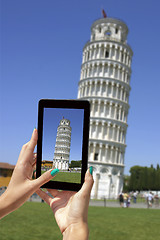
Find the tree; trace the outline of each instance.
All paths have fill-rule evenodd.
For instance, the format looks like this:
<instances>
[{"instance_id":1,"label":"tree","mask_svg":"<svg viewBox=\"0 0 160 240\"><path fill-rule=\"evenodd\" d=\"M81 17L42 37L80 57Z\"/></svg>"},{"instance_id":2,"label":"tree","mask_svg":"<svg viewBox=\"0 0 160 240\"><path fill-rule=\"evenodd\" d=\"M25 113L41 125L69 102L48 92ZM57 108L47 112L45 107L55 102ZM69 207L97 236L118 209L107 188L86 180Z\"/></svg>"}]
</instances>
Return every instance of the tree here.
<instances>
[{"instance_id":1,"label":"tree","mask_svg":"<svg viewBox=\"0 0 160 240\"><path fill-rule=\"evenodd\" d=\"M123 191L129 192L127 191L129 191L129 187L130 177L131 176L125 175L123 177Z\"/></svg>"},{"instance_id":2,"label":"tree","mask_svg":"<svg viewBox=\"0 0 160 240\"><path fill-rule=\"evenodd\" d=\"M129 186L129 190L130 190L134 191L139 190L139 183L140 173L141 167L139 166L135 166L131 168L130 171L131 174Z\"/></svg>"},{"instance_id":3,"label":"tree","mask_svg":"<svg viewBox=\"0 0 160 240\"><path fill-rule=\"evenodd\" d=\"M147 168L149 167L133 166L130 170L131 175L130 177L128 187L129 190L132 191L139 190L137 191L144 190L160 190L160 169L158 164L157 163L157 168L154 168L152 164L151 167Z\"/></svg>"},{"instance_id":4,"label":"tree","mask_svg":"<svg viewBox=\"0 0 160 240\"><path fill-rule=\"evenodd\" d=\"M156 172L155 183L155 189L156 191L160 190L160 168L157 168Z\"/></svg>"},{"instance_id":5,"label":"tree","mask_svg":"<svg viewBox=\"0 0 160 240\"><path fill-rule=\"evenodd\" d=\"M70 168L81 167L82 161L76 161L72 160L70 164Z\"/></svg>"}]
</instances>

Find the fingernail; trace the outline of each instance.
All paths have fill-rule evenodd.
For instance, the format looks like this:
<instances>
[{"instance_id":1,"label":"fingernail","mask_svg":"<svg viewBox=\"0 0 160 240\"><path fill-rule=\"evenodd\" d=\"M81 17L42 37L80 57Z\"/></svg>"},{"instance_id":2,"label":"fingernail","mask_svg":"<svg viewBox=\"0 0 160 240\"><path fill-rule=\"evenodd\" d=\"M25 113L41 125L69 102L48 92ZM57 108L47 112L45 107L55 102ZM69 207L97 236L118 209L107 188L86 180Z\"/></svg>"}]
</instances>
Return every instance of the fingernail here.
<instances>
[{"instance_id":1,"label":"fingernail","mask_svg":"<svg viewBox=\"0 0 160 240\"><path fill-rule=\"evenodd\" d=\"M52 170L50 174L53 176L55 176L59 171L59 169L55 168L57 169Z\"/></svg>"},{"instance_id":2,"label":"fingernail","mask_svg":"<svg viewBox=\"0 0 160 240\"><path fill-rule=\"evenodd\" d=\"M91 165L89 169L91 176L93 173L93 167Z\"/></svg>"},{"instance_id":3,"label":"fingernail","mask_svg":"<svg viewBox=\"0 0 160 240\"><path fill-rule=\"evenodd\" d=\"M33 135L36 129L37 128L34 128L32 134Z\"/></svg>"}]
</instances>

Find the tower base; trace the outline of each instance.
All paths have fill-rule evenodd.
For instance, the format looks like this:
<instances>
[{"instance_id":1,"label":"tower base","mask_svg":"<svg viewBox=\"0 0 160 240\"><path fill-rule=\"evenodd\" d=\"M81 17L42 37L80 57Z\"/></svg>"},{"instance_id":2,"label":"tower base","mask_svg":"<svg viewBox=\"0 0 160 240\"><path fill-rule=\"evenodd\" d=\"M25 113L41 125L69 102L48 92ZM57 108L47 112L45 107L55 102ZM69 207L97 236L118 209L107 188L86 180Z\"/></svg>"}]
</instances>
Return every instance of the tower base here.
<instances>
[{"instance_id":1,"label":"tower base","mask_svg":"<svg viewBox=\"0 0 160 240\"><path fill-rule=\"evenodd\" d=\"M53 167L58 168L60 170L68 170L69 166L69 161L65 160L53 160Z\"/></svg>"},{"instance_id":2,"label":"tower base","mask_svg":"<svg viewBox=\"0 0 160 240\"><path fill-rule=\"evenodd\" d=\"M91 193L91 198L94 199L105 199L103 198L110 199L116 199L123 188L123 172L124 168L125 167L111 164L107 164L99 162L100 163L97 162L89 161L89 166L92 166L93 168L93 172L94 184Z\"/></svg>"}]
</instances>

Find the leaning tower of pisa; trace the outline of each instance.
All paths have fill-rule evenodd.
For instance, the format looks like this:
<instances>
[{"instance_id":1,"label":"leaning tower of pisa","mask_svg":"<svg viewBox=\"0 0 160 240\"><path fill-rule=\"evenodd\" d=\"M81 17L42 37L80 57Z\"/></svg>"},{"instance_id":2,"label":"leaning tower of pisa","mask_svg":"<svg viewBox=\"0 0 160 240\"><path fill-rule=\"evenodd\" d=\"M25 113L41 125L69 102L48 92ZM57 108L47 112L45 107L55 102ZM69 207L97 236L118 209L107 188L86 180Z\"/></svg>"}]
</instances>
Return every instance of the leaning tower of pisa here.
<instances>
[{"instance_id":1,"label":"leaning tower of pisa","mask_svg":"<svg viewBox=\"0 0 160 240\"><path fill-rule=\"evenodd\" d=\"M90 120L89 153L89 165L93 167L94 184L91 195L92 198L115 198L122 189L123 185L124 157L126 145L125 141L127 128L127 119L129 107L128 101L130 89L131 63L133 53L130 47L127 43L127 39L128 29L125 23L119 20L111 18L103 18L94 22L91 27L91 38L85 45L83 49L83 57L78 92L78 99L85 99L89 100L91 105Z\"/></svg>"},{"instance_id":2,"label":"leaning tower of pisa","mask_svg":"<svg viewBox=\"0 0 160 240\"><path fill-rule=\"evenodd\" d=\"M64 119L64 117L60 122L60 123L57 129L57 134L55 148L54 156L53 161L53 167L57 168L60 170L68 170L69 166L70 149L71 141L71 129L70 122L68 119Z\"/></svg>"}]
</instances>

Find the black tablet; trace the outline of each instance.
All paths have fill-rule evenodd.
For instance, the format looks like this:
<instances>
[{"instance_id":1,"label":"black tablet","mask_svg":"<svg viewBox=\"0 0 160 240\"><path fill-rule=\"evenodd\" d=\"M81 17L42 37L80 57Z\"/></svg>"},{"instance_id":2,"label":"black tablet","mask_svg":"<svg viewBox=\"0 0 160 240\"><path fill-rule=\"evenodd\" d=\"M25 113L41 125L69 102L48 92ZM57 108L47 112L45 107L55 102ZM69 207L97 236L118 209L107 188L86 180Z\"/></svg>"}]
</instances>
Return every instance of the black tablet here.
<instances>
[{"instance_id":1,"label":"black tablet","mask_svg":"<svg viewBox=\"0 0 160 240\"><path fill-rule=\"evenodd\" d=\"M88 161L88 150L89 128L90 109L90 105L88 101L78 100L53 100L43 99L39 101L38 118L38 132L37 155L37 165L36 174L37 178L49 169L58 168L59 170L58 174L50 181L42 186L44 188L50 188L63 190L67 190L78 191L81 187L84 181L85 174L87 169Z\"/></svg>"}]
</instances>

